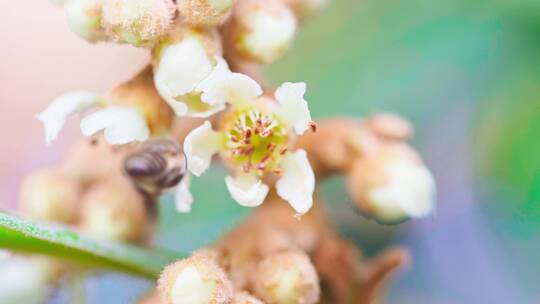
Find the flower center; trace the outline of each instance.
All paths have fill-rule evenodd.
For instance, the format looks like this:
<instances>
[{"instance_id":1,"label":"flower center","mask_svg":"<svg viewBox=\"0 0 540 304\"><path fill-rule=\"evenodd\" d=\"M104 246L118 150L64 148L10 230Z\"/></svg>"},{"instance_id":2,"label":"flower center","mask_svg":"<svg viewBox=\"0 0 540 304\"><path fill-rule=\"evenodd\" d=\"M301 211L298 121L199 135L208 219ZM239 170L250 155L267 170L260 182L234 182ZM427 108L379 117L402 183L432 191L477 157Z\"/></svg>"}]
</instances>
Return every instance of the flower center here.
<instances>
[{"instance_id":1,"label":"flower center","mask_svg":"<svg viewBox=\"0 0 540 304\"><path fill-rule=\"evenodd\" d=\"M281 171L279 164L282 155L287 151L288 137L287 128L278 120L272 115L265 114L253 109L252 110L236 113L229 128L226 129L226 145L229 156L232 161L241 166L246 173L255 172L260 175L270 172L280 175Z\"/></svg>"}]
</instances>

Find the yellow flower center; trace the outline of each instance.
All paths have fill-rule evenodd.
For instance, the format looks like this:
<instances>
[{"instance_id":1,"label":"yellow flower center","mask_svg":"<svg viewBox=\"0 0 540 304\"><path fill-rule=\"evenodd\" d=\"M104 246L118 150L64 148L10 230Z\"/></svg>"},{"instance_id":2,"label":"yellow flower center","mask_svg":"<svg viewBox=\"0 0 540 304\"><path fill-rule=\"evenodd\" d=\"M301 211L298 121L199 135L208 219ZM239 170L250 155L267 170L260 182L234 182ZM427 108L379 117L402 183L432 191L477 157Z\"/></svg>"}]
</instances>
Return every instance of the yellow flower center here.
<instances>
[{"instance_id":1,"label":"yellow flower center","mask_svg":"<svg viewBox=\"0 0 540 304\"><path fill-rule=\"evenodd\" d=\"M229 124L225 126L226 142L226 154L234 163L242 167L246 173L255 172L260 175L270 172L280 175L282 170L279 167L279 163L282 156L287 151L288 137L287 129L274 115L262 113L254 108L246 111L237 112L233 114Z\"/></svg>"}]
</instances>

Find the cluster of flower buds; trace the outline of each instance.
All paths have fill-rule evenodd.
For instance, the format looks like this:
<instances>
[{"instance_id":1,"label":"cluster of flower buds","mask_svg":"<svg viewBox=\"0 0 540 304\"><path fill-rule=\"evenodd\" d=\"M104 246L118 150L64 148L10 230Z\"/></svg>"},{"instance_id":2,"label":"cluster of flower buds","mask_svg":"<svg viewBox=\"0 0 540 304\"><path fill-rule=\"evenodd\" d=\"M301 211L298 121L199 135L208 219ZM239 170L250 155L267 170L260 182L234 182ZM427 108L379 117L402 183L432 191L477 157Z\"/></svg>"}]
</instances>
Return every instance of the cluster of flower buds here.
<instances>
[{"instance_id":1,"label":"cluster of flower buds","mask_svg":"<svg viewBox=\"0 0 540 304\"><path fill-rule=\"evenodd\" d=\"M270 189L269 184L275 184L278 194L289 202L298 215L304 214L311 208L315 179L305 151L293 149L296 137L316 128L304 98L306 87L305 83L285 83L272 94L265 94L259 83L247 75L231 70L225 56L234 62L270 63L282 57L294 38L300 19L324 5L324 1L302 0L291 1L279 0L182 0L68 0L64 2L68 22L75 32L90 41L108 40L148 48L152 50L152 67L144 70L132 80L119 86L104 96L89 92L72 92L58 98L36 117L44 124L47 143L51 143L57 136L67 118L75 114L84 114L80 127L84 136L94 136L102 131L106 142L113 145L125 145L162 136L170 131L173 116L208 118L220 112L221 118L214 129L208 120L186 137L183 147L189 172L199 177L209 167L213 155L218 154L231 168L234 174L226 178L226 185L233 199L243 206L258 206L263 202ZM189 176L184 174L155 189L149 189L148 181L126 168L140 190L146 195L159 196L163 189L177 186L177 209L182 212L190 211L192 200L189 190ZM137 160L133 158L125 165L132 166ZM140 156L148 161L150 153Z\"/></svg>"}]
</instances>

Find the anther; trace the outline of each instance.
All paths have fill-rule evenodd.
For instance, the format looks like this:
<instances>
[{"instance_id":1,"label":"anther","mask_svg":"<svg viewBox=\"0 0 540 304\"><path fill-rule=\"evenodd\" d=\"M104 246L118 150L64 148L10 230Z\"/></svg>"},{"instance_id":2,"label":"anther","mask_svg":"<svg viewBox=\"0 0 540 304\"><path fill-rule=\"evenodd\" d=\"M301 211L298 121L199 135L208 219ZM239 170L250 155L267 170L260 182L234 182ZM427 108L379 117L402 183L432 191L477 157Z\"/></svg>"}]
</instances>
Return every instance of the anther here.
<instances>
[{"instance_id":1,"label":"anther","mask_svg":"<svg viewBox=\"0 0 540 304\"><path fill-rule=\"evenodd\" d=\"M309 127L311 128L312 132L316 132L317 130L317 124L315 122L311 121L310 123L309 121Z\"/></svg>"}]
</instances>

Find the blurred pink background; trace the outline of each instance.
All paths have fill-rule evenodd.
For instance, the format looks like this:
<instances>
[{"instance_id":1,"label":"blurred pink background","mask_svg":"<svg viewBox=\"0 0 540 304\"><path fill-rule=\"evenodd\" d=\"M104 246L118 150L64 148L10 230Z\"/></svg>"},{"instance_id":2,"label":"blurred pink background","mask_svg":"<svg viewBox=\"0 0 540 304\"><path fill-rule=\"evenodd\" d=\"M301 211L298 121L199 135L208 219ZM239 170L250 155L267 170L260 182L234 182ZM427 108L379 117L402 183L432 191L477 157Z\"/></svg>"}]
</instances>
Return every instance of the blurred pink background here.
<instances>
[{"instance_id":1,"label":"blurred pink background","mask_svg":"<svg viewBox=\"0 0 540 304\"><path fill-rule=\"evenodd\" d=\"M47 1L8 1L2 0L0 4L0 39L1 43L0 52L0 135L2 139L0 154L0 208L9 208L14 206L17 196L17 191L21 178L33 168L50 164L60 157L64 147L78 132L77 119L70 120L61 133L57 142L50 146L45 145L42 125L33 117L36 113L44 109L51 100L62 93L73 90L87 90L99 92L105 92L113 85L127 78L147 62L148 54L143 50L131 47L108 44L92 45L78 38L70 32L63 17L63 10Z\"/></svg>"}]
</instances>

